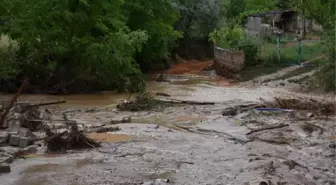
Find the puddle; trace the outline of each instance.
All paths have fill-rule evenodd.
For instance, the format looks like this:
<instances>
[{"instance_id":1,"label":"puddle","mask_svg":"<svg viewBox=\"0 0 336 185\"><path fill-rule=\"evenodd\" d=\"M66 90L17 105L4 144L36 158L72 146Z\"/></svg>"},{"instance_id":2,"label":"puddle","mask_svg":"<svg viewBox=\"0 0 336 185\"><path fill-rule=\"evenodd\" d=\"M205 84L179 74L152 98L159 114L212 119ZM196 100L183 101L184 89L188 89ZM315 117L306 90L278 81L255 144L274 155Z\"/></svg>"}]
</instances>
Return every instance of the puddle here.
<instances>
[{"instance_id":1,"label":"puddle","mask_svg":"<svg viewBox=\"0 0 336 185\"><path fill-rule=\"evenodd\" d=\"M187 115L170 116L164 115L154 115L152 116L144 117L140 118L136 118L132 119L134 123L152 124L156 124L161 126L169 128L173 128L174 126L174 124L181 123L179 124L183 123L185 125L194 125L198 123L209 119L209 118L205 116Z\"/></svg>"},{"instance_id":2,"label":"puddle","mask_svg":"<svg viewBox=\"0 0 336 185\"><path fill-rule=\"evenodd\" d=\"M336 135L330 135L332 136L327 136L326 138L327 140L336 141Z\"/></svg>"},{"instance_id":3,"label":"puddle","mask_svg":"<svg viewBox=\"0 0 336 185\"><path fill-rule=\"evenodd\" d=\"M205 116L201 116L185 115L181 115L176 117L175 116L174 121L179 122L186 122L195 124L199 122L205 121L205 120L209 119L209 118Z\"/></svg>"},{"instance_id":4,"label":"puddle","mask_svg":"<svg viewBox=\"0 0 336 185\"><path fill-rule=\"evenodd\" d=\"M214 83L214 80L201 78L189 78L191 79L182 80L178 80L171 82L171 84L178 85L191 85L204 84L208 84L210 85Z\"/></svg>"},{"instance_id":5,"label":"puddle","mask_svg":"<svg viewBox=\"0 0 336 185\"><path fill-rule=\"evenodd\" d=\"M117 134L101 133L89 133L87 134L86 134L88 138L101 142L114 142L127 141L132 139L132 136L124 134Z\"/></svg>"}]
</instances>

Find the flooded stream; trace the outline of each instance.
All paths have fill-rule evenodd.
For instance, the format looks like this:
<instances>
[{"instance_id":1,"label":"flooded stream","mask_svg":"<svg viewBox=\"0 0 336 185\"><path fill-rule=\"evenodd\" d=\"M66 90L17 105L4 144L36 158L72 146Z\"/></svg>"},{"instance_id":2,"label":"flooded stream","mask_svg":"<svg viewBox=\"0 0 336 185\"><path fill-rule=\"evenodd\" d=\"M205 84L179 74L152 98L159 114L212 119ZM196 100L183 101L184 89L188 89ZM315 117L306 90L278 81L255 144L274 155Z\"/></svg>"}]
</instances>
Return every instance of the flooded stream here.
<instances>
[{"instance_id":1,"label":"flooded stream","mask_svg":"<svg viewBox=\"0 0 336 185\"><path fill-rule=\"evenodd\" d=\"M129 93L123 93L111 92L107 91L94 94L85 94L63 95L49 95L39 94L29 95L25 94L20 96L17 101L52 101L65 100L66 104L59 105L63 108L87 107L104 106L114 106L129 97ZM167 78L170 82L157 82L154 80L149 80L147 83L147 90L154 93L157 92L166 92L172 95L187 96L190 92L194 91L194 87L195 87L201 84L209 84L216 85L220 80L216 78L208 76L184 75L172 75ZM14 94L0 94L0 100L7 100L11 98ZM222 82L226 80L221 80Z\"/></svg>"},{"instance_id":2,"label":"flooded stream","mask_svg":"<svg viewBox=\"0 0 336 185\"><path fill-rule=\"evenodd\" d=\"M23 95L19 100L67 100L66 104L56 106L63 111L55 112L55 118L62 115L61 113L70 109L79 109L80 111L69 113L69 119L75 120L81 125L86 126L90 125L111 124L111 120L132 117L130 123L117 124L121 131L113 132L88 134L89 137L102 142L102 147L98 149L79 151L72 151L67 154L51 156L36 155L22 159L15 160L11 167L13 172L5 175L0 175L0 184L9 185L133 185L173 184L178 185L257 185L262 180L267 180L276 185L332 185L335 178L335 148L329 144L333 142L334 130L333 118L320 121L318 118L299 120L289 114L265 114L255 110L251 110L230 116L222 115L223 109L236 105L256 102L260 102L260 98L270 99L287 91L263 87L257 88L246 88L232 85L227 81L210 76L178 75L169 77L169 82L161 82L149 81L148 86L148 92L164 92L170 94L173 99L196 101L202 102L207 101L215 102L215 105L185 105L168 107L161 111L157 110L134 112L120 112L115 109L115 105L129 96L129 94L117 94L113 92L103 92L99 94L89 95L52 96L42 95ZM246 135L250 130L261 126L281 124L288 122L288 126L275 130L258 132L250 135ZM307 131L302 125L307 122L318 126ZM94 107L91 112L83 108Z\"/></svg>"}]
</instances>

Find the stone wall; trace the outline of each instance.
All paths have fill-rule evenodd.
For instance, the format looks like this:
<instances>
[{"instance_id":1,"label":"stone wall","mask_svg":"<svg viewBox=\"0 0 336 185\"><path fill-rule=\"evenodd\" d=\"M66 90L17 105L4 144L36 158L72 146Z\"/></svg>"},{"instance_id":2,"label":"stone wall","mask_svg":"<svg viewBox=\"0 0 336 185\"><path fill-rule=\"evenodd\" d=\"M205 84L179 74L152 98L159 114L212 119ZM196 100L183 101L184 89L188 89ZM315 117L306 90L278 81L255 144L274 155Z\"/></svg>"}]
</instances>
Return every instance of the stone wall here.
<instances>
[{"instance_id":1,"label":"stone wall","mask_svg":"<svg viewBox=\"0 0 336 185\"><path fill-rule=\"evenodd\" d=\"M223 76L231 78L233 77L244 68L245 64L245 55L243 51L232 51L218 47L214 47L214 58L215 56L214 64L214 68L217 74Z\"/></svg>"}]
</instances>

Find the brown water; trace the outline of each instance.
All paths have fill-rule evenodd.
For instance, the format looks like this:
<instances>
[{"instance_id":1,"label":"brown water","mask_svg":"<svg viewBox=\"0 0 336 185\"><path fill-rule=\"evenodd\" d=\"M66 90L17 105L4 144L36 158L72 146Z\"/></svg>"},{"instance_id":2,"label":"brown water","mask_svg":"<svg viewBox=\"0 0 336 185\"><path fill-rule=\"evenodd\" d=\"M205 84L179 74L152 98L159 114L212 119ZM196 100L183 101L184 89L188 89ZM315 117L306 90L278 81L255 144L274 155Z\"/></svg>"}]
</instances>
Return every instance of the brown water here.
<instances>
[{"instance_id":1,"label":"brown water","mask_svg":"<svg viewBox=\"0 0 336 185\"><path fill-rule=\"evenodd\" d=\"M52 95L38 94L30 95L26 94L22 95L18 98L18 101L54 101L65 100L67 103L60 105L56 105L64 108L83 107L108 106L114 106L129 97L130 93L118 93L114 91L106 91L96 94L85 94L63 95ZM194 91L193 87L202 84L212 85L216 86L216 83L218 83L218 79L205 76L176 76L172 75L167 78L171 81L167 82L160 83L152 80L147 82L147 87L148 91L153 93L160 92L165 92L177 96L185 96L189 94L188 92ZM6 101L10 100L13 94L0 94L0 101Z\"/></svg>"}]
</instances>

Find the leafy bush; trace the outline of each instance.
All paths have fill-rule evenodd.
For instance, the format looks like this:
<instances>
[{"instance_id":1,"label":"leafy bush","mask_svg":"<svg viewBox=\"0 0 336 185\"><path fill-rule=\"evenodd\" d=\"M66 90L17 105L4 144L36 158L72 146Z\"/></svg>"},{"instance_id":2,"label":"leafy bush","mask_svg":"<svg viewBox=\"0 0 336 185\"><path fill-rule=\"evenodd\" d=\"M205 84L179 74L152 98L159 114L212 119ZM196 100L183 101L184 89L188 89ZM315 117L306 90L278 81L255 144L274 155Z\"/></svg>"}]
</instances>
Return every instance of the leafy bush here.
<instances>
[{"instance_id":1,"label":"leafy bush","mask_svg":"<svg viewBox=\"0 0 336 185\"><path fill-rule=\"evenodd\" d=\"M243 29L239 27L234 27L232 28L228 27L224 27L217 30L216 28L209 36L211 41L216 45L220 47L234 50L238 50L239 48L239 44L244 38L245 34Z\"/></svg>"},{"instance_id":2,"label":"leafy bush","mask_svg":"<svg viewBox=\"0 0 336 185\"><path fill-rule=\"evenodd\" d=\"M11 45L10 47L6 48L0 48L0 78L4 80L10 79L16 76L19 71L17 64L15 60L15 51Z\"/></svg>"},{"instance_id":3,"label":"leafy bush","mask_svg":"<svg viewBox=\"0 0 336 185\"><path fill-rule=\"evenodd\" d=\"M236 26L232 28L226 27L218 29L220 30L215 30L209 36L212 42L216 45L220 47L229 49L235 51L241 50L244 51L245 55L245 60L247 65L256 64L254 63L258 61L260 44L258 43L257 39L255 39L247 35L243 29L237 26Z\"/></svg>"},{"instance_id":4,"label":"leafy bush","mask_svg":"<svg viewBox=\"0 0 336 185\"><path fill-rule=\"evenodd\" d=\"M156 2L147 0L135 1L125 1L119 0L113 1L103 0L98 2L91 0L71 0L67 1L47 0L25 0L21 1L17 0L10 1L0 0L0 10L6 10L1 12L1 24L4 18L6 23L1 25L0 32L15 40L18 44L18 51L5 55L7 61L13 63L20 71L11 78L18 78L23 75L28 76L32 84L37 85L36 88L46 90L57 91L57 87L74 91L110 89L116 87L123 89L127 86L133 91L145 88L139 64L148 69L169 55L175 40L181 35L172 28L177 19L177 12L172 6L171 1L163 0ZM6 64L6 68L0 69L11 75L11 66ZM131 79L132 86L125 85L127 78ZM4 73L0 75L0 79L10 75Z\"/></svg>"},{"instance_id":5,"label":"leafy bush","mask_svg":"<svg viewBox=\"0 0 336 185\"><path fill-rule=\"evenodd\" d=\"M240 50L243 50L245 54L245 62L247 66L256 64L259 62L260 58L260 44L257 40L257 39L250 38L249 36L246 36L245 39L241 40L239 44Z\"/></svg>"}]
</instances>

